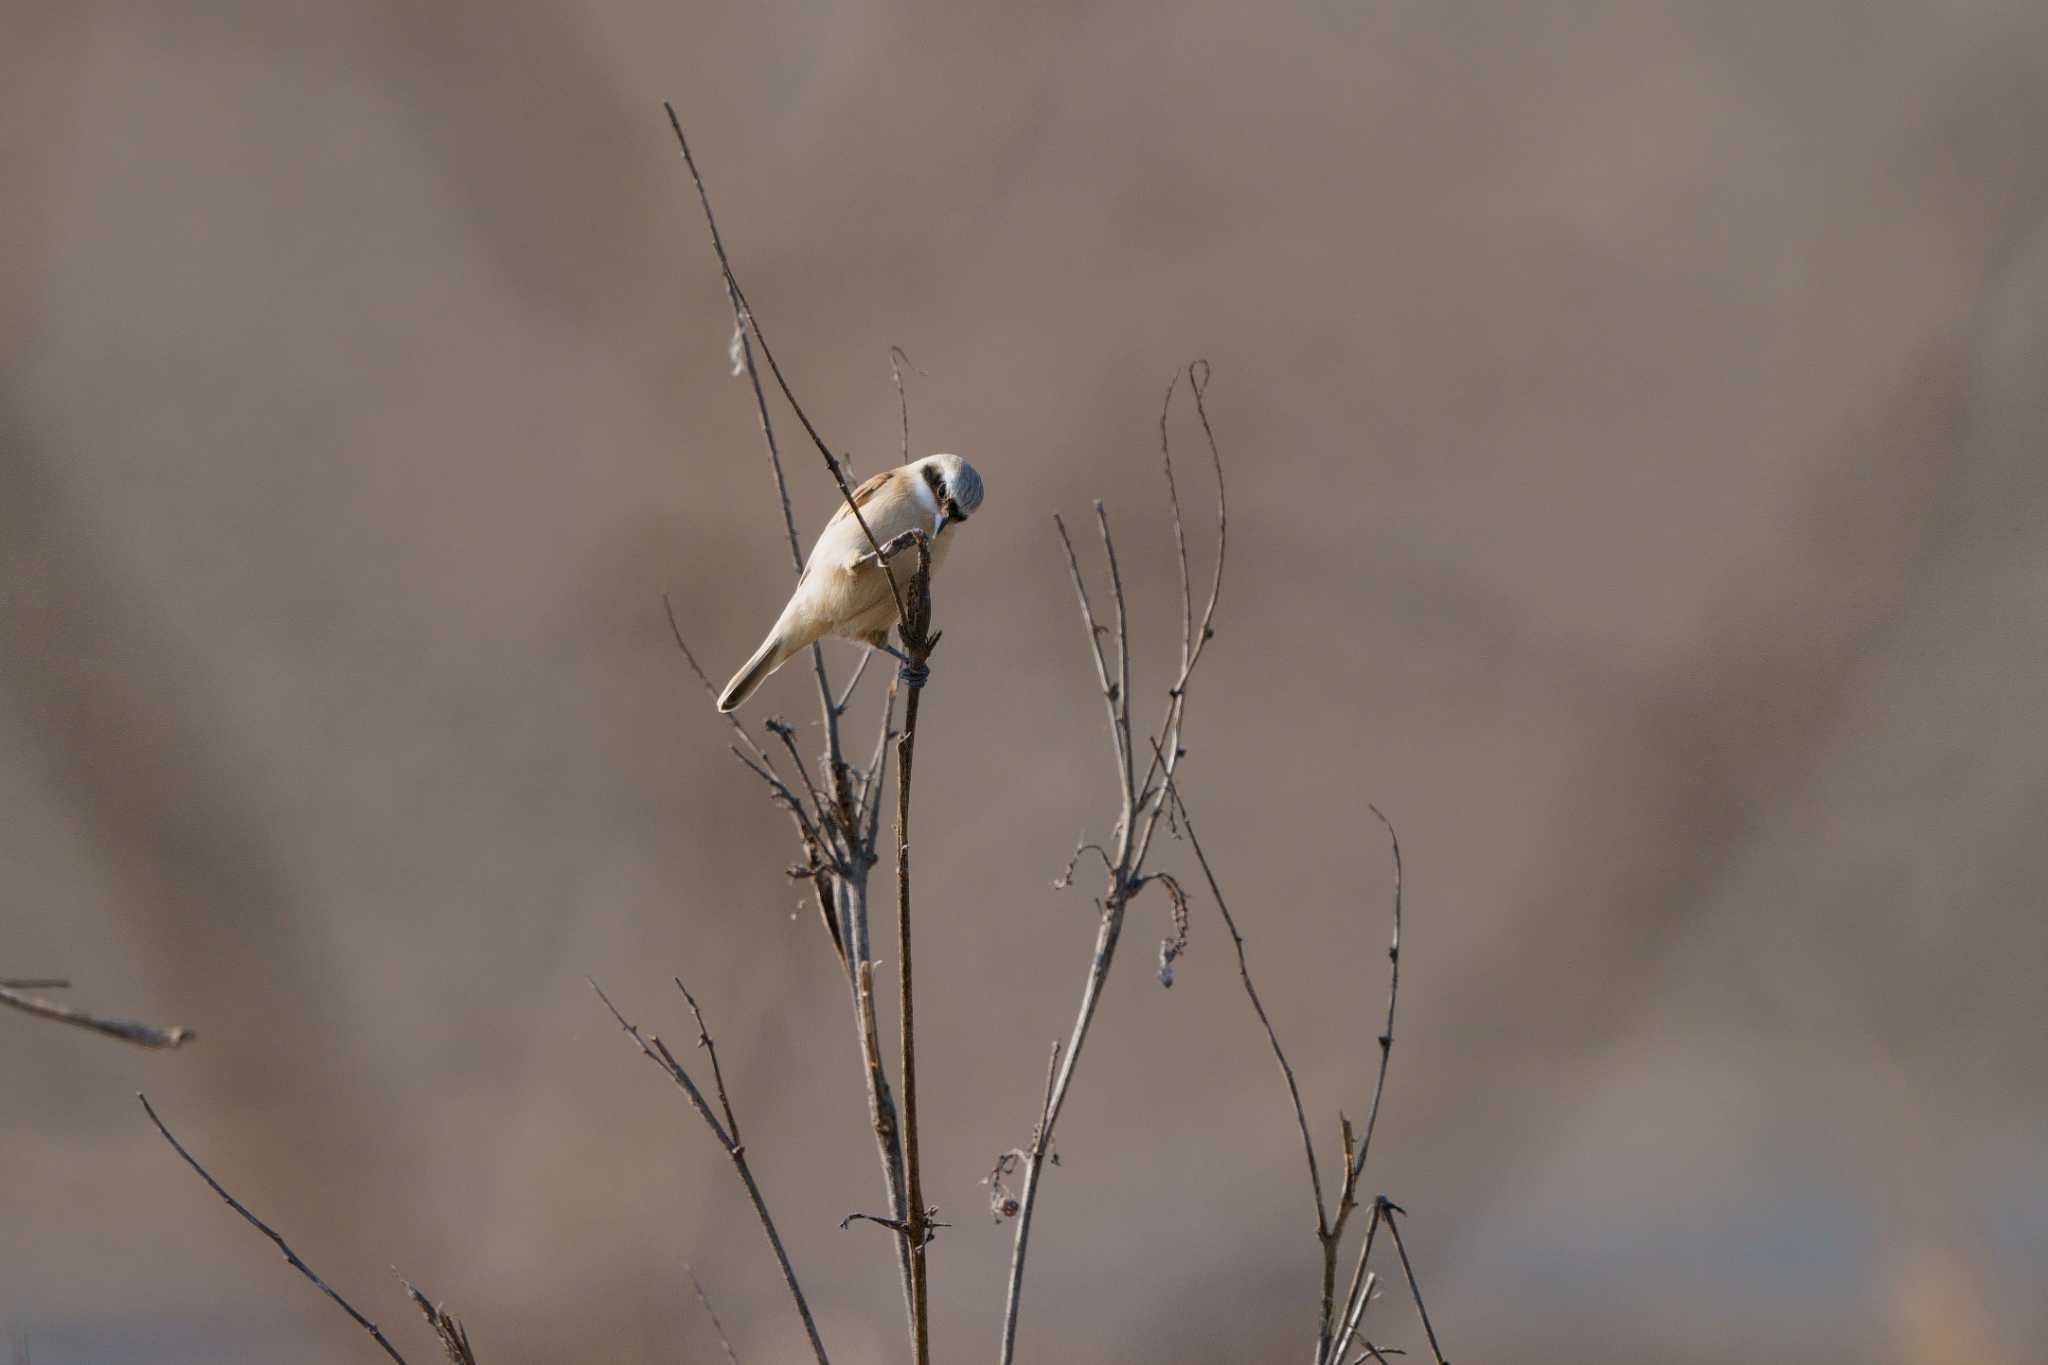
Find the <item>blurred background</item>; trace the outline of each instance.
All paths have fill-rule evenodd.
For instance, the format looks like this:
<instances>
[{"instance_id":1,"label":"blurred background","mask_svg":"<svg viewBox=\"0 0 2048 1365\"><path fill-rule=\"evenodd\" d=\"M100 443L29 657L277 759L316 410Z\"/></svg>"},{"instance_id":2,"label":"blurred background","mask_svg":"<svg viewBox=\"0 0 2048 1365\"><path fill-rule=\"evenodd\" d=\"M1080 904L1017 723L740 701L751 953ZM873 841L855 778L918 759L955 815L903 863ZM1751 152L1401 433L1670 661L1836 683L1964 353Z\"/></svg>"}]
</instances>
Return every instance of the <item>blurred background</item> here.
<instances>
[{"instance_id":1,"label":"blurred background","mask_svg":"<svg viewBox=\"0 0 2048 1365\"><path fill-rule=\"evenodd\" d=\"M0 1026L0 1349L37 1364L368 1360L372 1346L178 1164L136 1107L138 1088L229 1186L421 1360L435 1354L387 1266L451 1302L489 1364L720 1358L682 1269L696 1267L745 1361L796 1359L802 1339L723 1154L590 997L588 972L641 1024L687 1039L677 971L706 1005L755 1159L838 1361L900 1359L901 1310L884 1235L835 1225L881 1197L831 949L782 872L796 854L670 640L661 594L719 681L753 648L787 591L787 554L713 258L659 101L677 102L745 283L808 409L861 472L897 461L889 346L909 353L913 448L969 454L990 490L938 591L944 632L919 752L921 1033L939 1356L994 1354L1009 1241L978 1181L1030 1129L1049 1042L1069 1029L1094 931L1089 892L1050 887L1078 836L1103 837L1114 810L1101 713L1050 515L1106 499L1139 618L1139 689L1159 698L1179 627L1154 430L1167 378L1200 355L1231 480L1232 556L1216 643L1192 696L1185 783L1325 1142L1366 1103L1383 990L1387 870L1368 799L1399 824L1410 874L1400 1036L1368 1185L1397 1197L1448 1356L1461 1361L2037 1360L2048 1244L2048 843L2048 385L2048 10L2012 3L1187 5L244 3L56 6L13 0L0 62L12 109L0 138L0 975L69 975L75 1004L197 1029L195 1046L156 1055L8 1012ZM1312 1340L1318 1258L1285 1097L1206 899L1171 993L1151 973L1166 903L1142 901L1084 1061L1038 1221L1019 1353L1030 1362L1299 1360ZM750 709L816 727L804 673L787 669ZM808 537L836 495L794 443L794 501ZM1181 421L1198 562L1211 545L1194 428ZM1421 1348L1405 1308L1389 1298L1372 1335Z\"/></svg>"}]
</instances>

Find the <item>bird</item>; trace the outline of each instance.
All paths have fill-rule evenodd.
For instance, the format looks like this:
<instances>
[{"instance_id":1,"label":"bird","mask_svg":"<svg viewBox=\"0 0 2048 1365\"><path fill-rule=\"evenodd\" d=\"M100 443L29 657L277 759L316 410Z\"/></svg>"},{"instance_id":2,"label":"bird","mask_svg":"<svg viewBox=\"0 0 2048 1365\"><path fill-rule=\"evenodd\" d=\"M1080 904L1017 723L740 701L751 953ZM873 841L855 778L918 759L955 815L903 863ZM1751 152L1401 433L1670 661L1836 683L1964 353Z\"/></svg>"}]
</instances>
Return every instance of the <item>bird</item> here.
<instances>
[{"instance_id":1,"label":"bird","mask_svg":"<svg viewBox=\"0 0 2048 1365\"><path fill-rule=\"evenodd\" d=\"M887 634L897 618L897 606L886 571L874 550L915 529L929 535L934 572L954 539L942 533L955 523L965 523L983 502L983 482L974 467L957 455L940 453L877 474L865 480L835 512L816 541L789 601L755 653L736 673L716 701L719 712L730 713L745 702L769 675L806 647L828 635L855 640L887 651ZM851 514L857 506L868 530Z\"/></svg>"}]
</instances>

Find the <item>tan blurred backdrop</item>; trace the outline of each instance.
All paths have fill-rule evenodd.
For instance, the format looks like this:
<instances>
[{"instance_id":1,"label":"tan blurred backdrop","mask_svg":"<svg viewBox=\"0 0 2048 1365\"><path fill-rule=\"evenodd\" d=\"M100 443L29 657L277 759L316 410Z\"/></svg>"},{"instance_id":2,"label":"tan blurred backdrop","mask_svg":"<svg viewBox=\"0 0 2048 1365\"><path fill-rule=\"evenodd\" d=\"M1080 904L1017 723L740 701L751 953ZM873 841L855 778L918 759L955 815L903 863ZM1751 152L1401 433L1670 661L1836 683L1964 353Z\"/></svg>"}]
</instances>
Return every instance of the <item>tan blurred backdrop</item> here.
<instances>
[{"instance_id":1,"label":"tan blurred backdrop","mask_svg":"<svg viewBox=\"0 0 2048 1365\"><path fill-rule=\"evenodd\" d=\"M1418 1268L1455 1361L2038 1360L2048 1228L2044 1085L2048 603L2048 13L2035 3L1161 5L8 3L0 59L0 974L69 974L78 1002L198 1029L195 1047L157 1056L11 1014L0 1018L0 1343L33 1362L364 1361L370 1344L174 1162L132 1100L145 1087L195 1150L421 1359L432 1354L386 1266L453 1302L488 1362L708 1360L718 1349L682 1278L695 1265L749 1363L791 1359L801 1342L723 1157L590 999L589 972L641 1020L682 1036L669 973L688 975L718 1027L751 1147L840 1360L897 1359L900 1313L882 1237L834 1225L879 1198L835 964L781 871L793 853L667 638L662 592L721 679L773 616L788 569L716 275L658 101L673 98L694 135L742 275L814 415L869 470L895 455L889 345L913 356L913 442L974 458L990 492L950 567L919 769L926 1188L954 1225L934 1248L939 1355L993 1353L1008 1242L976 1181L1028 1132L1046 1044L1069 1024L1093 928L1087 895L1049 887L1074 840L1112 816L1100 718L1049 515L1108 500L1143 623L1141 682L1163 689L1172 581L1152 430L1173 367L1203 354L1233 489L1234 574L1192 715L1186 780L1326 1139L1364 1104L1384 957L1383 855L1358 822L1369 799L1400 823L1410 859L1407 995L1372 1183L1406 1202ZM1070 1362L1298 1360L1313 1330L1315 1261L1296 1143L1209 907L1171 994L1149 972L1165 906L1142 903L1065 1122L1034 1245L1022 1358ZM808 528L833 505L821 469L799 460L795 502ZM814 718L795 669L760 704ZM1422 1343L1389 1303L1385 1339Z\"/></svg>"}]
</instances>

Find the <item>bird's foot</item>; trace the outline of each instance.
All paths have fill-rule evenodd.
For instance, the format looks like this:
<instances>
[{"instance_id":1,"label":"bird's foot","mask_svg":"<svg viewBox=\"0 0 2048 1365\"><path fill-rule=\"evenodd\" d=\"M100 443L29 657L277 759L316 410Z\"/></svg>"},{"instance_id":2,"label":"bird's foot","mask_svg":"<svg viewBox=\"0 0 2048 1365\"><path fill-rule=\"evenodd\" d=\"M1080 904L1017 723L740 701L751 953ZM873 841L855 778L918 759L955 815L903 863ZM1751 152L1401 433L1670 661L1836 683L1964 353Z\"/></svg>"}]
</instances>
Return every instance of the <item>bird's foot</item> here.
<instances>
[{"instance_id":1,"label":"bird's foot","mask_svg":"<svg viewBox=\"0 0 2048 1365\"><path fill-rule=\"evenodd\" d=\"M929 670L927 666L915 663L909 655L883 640L868 640L869 647L893 658L899 662L899 679L909 686L922 688L929 679Z\"/></svg>"},{"instance_id":2,"label":"bird's foot","mask_svg":"<svg viewBox=\"0 0 2048 1365\"><path fill-rule=\"evenodd\" d=\"M912 529L896 536L880 545L879 550L872 550L858 558L855 562L858 567L890 562L920 539L930 540L922 530Z\"/></svg>"},{"instance_id":3,"label":"bird's foot","mask_svg":"<svg viewBox=\"0 0 2048 1365\"><path fill-rule=\"evenodd\" d=\"M907 668L910 664L909 656L884 640L870 640L866 641L872 649L890 656Z\"/></svg>"}]
</instances>

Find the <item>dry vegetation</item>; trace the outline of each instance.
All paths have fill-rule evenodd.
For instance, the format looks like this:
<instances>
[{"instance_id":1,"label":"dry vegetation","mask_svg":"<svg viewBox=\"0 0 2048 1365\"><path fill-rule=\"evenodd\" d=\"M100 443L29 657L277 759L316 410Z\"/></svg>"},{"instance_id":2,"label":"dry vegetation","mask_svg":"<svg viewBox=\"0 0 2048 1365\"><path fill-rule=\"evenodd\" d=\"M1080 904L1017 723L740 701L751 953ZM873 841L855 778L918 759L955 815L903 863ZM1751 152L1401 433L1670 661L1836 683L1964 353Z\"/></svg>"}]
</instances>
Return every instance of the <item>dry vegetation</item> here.
<instances>
[{"instance_id":1,"label":"dry vegetation","mask_svg":"<svg viewBox=\"0 0 2048 1365\"><path fill-rule=\"evenodd\" d=\"M1383 1021L1362 1124L1336 1114L1337 1161L1331 1190L1295 1072L1253 980L1245 936L1200 839L1181 780L1189 692L1206 649L1216 636L1229 530L1223 460L1207 408L1210 368L1198 360L1169 383L1158 420L1161 463L1176 552L1180 604L1178 668L1159 694L1161 717L1149 730L1135 724L1131 616L1108 512L1099 500L1093 510L1106 584L1093 587L1064 520L1055 515L1106 716L1115 814L1107 832L1076 846L1057 885L1071 886L1081 866L1099 864L1098 925L1070 1035L1054 1043L1026 1143L999 1154L987 1180L993 1214L1014 1227L1000 1331L1000 1361L1015 1359L1032 1232L1049 1167L1059 1165L1055 1137L1133 906L1152 887L1166 903L1170 932L1160 943L1157 978L1171 988L1177 959L1187 951L1196 893L1159 864L1162 840L1185 844L1232 943L1242 987L1283 1079L1287 1112L1301 1142L1320 1258L1319 1312L1312 1346L1315 1365L1358 1365L1405 1352L1367 1335L1381 1277L1371 1263L1384 1228L1432 1360L1445 1362L1400 1230L1401 1206L1362 1184L1381 1111L1399 995L1402 898L1399 836L1376 806L1364 809L1386 834L1392 864L1392 934ZM854 762L846 725L872 651L836 686L819 645L811 647L824 751L807 764L794 727L771 716L758 737L732 716L733 754L789 818L798 856L787 875L808 887L842 965L882 1182L883 1211L847 1213L841 1227L864 1223L880 1228L899 1271L910 1354L919 1365L930 1361L927 1259L942 1223L924 1196L918 1124L910 822L918 715L941 632L934 628L928 540L917 532L880 544L861 522L895 594L903 654L871 721L874 737L865 762ZM694 1073L657 1034L640 1030L593 981L597 997L644 1056L682 1091L743 1185L818 1363L830 1355L746 1147L709 1024L689 987L677 977L705 1063ZM796 572L803 571L802 547L759 358L859 521L845 469L798 402L734 272L683 129L671 107L668 115L700 202L733 312L735 362L749 380ZM893 1083L879 1019L870 913L870 871L882 861L881 807L891 747L897 764L894 852L898 1032ZM1214 473L1216 509L1212 572L1198 595L1169 424L1180 392L1187 395ZM179 1157L235 1212L274 1243L289 1265L337 1304L392 1361L406 1360L380 1327L319 1276L279 1234L225 1188L139 1095L146 1116ZM151 1048L176 1048L194 1035L75 1011L25 992L67 987L61 979L0 979L0 1003ZM399 1281L454 1365L476 1364L465 1326L410 1282ZM902 419L902 457L910 459L910 413L898 351L892 357ZM729 1359L739 1359L693 1271L690 1282ZM707 695L714 691L670 611L677 644Z\"/></svg>"}]
</instances>

